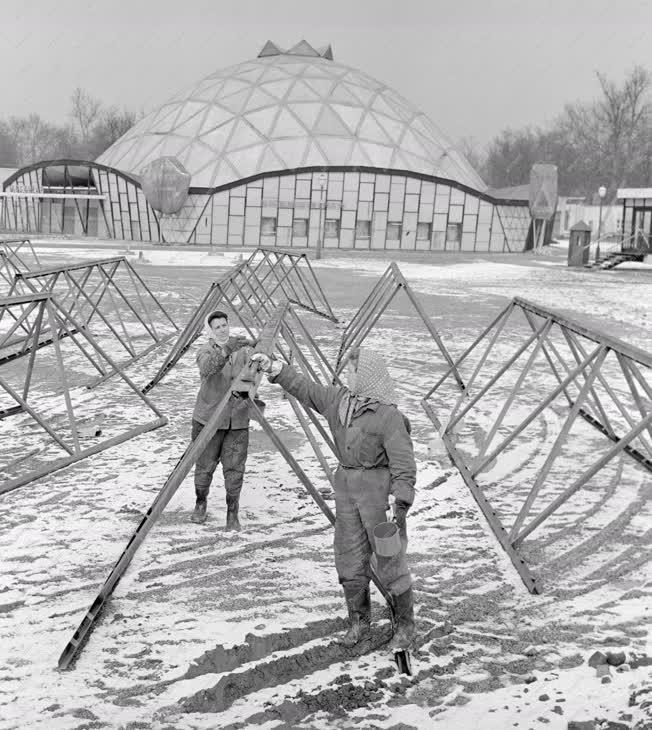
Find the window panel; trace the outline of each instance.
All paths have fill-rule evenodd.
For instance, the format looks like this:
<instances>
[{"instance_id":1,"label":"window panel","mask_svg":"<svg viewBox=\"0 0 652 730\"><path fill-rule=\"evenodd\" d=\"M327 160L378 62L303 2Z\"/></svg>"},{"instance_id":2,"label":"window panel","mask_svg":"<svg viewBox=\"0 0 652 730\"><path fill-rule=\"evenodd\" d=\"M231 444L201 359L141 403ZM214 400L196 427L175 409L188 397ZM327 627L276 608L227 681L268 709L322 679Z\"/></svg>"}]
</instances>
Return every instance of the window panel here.
<instances>
[{"instance_id":1,"label":"window panel","mask_svg":"<svg viewBox=\"0 0 652 730\"><path fill-rule=\"evenodd\" d=\"M374 185L371 183L365 182L367 183L361 183L360 188L359 199L362 201L372 201L374 193Z\"/></svg>"},{"instance_id":2,"label":"window panel","mask_svg":"<svg viewBox=\"0 0 652 730\"><path fill-rule=\"evenodd\" d=\"M374 201L374 210L386 211L388 210L389 200L389 195L385 193L376 193Z\"/></svg>"},{"instance_id":3,"label":"window panel","mask_svg":"<svg viewBox=\"0 0 652 730\"><path fill-rule=\"evenodd\" d=\"M454 249L454 247L448 244L457 244L461 239L461 223L449 223L446 230L446 235L447 249Z\"/></svg>"},{"instance_id":4,"label":"window panel","mask_svg":"<svg viewBox=\"0 0 652 730\"><path fill-rule=\"evenodd\" d=\"M431 237L431 224L429 223L419 222L417 225L416 238L420 241L429 241Z\"/></svg>"},{"instance_id":5,"label":"window panel","mask_svg":"<svg viewBox=\"0 0 652 730\"><path fill-rule=\"evenodd\" d=\"M456 188L451 188L451 197L450 199L451 205L464 205L465 196L464 192Z\"/></svg>"},{"instance_id":6,"label":"window panel","mask_svg":"<svg viewBox=\"0 0 652 730\"><path fill-rule=\"evenodd\" d=\"M402 231L402 227L400 223L388 223L387 228L386 239L394 241L396 240L400 240Z\"/></svg>"},{"instance_id":7,"label":"window panel","mask_svg":"<svg viewBox=\"0 0 652 730\"><path fill-rule=\"evenodd\" d=\"M308 220L304 218L294 218L292 226L293 237L306 237L308 230Z\"/></svg>"},{"instance_id":8,"label":"window panel","mask_svg":"<svg viewBox=\"0 0 652 730\"><path fill-rule=\"evenodd\" d=\"M351 191L345 191L343 195L343 208L347 210L356 210L358 201L357 190L353 192Z\"/></svg>"},{"instance_id":9,"label":"window panel","mask_svg":"<svg viewBox=\"0 0 652 730\"><path fill-rule=\"evenodd\" d=\"M263 217L261 221L260 229L262 235L266 236L275 235L277 226L277 217Z\"/></svg>"},{"instance_id":10,"label":"window panel","mask_svg":"<svg viewBox=\"0 0 652 730\"><path fill-rule=\"evenodd\" d=\"M256 188L248 186L246 199L247 203L247 206L261 206L262 202L262 188Z\"/></svg>"},{"instance_id":11,"label":"window panel","mask_svg":"<svg viewBox=\"0 0 652 730\"><path fill-rule=\"evenodd\" d=\"M475 247L475 233L463 233L461 240L461 250L466 251L473 251Z\"/></svg>"},{"instance_id":12,"label":"window panel","mask_svg":"<svg viewBox=\"0 0 652 730\"><path fill-rule=\"evenodd\" d=\"M229 209L230 215L243 215L245 208L245 199L242 197L231 197L230 200Z\"/></svg>"},{"instance_id":13,"label":"window panel","mask_svg":"<svg viewBox=\"0 0 652 730\"><path fill-rule=\"evenodd\" d=\"M339 220L335 219L326 219L324 226L324 238L339 238Z\"/></svg>"},{"instance_id":14,"label":"window panel","mask_svg":"<svg viewBox=\"0 0 652 730\"><path fill-rule=\"evenodd\" d=\"M405 212L417 212L419 205L419 195L407 194L405 200Z\"/></svg>"},{"instance_id":15,"label":"window panel","mask_svg":"<svg viewBox=\"0 0 652 730\"><path fill-rule=\"evenodd\" d=\"M461 223L463 218L463 206L451 205L449 211L449 223Z\"/></svg>"},{"instance_id":16,"label":"window panel","mask_svg":"<svg viewBox=\"0 0 652 730\"><path fill-rule=\"evenodd\" d=\"M341 228L346 229L353 229L355 225L356 215L354 211L342 211L341 220Z\"/></svg>"},{"instance_id":17,"label":"window panel","mask_svg":"<svg viewBox=\"0 0 652 730\"><path fill-rule=\"evenodd\" d=\"M390 176L384 175L375 175L375 189L376 193L389 193L390 187Z\"/></svg>"},{"instance_id":18,"label":"window panel","mask_svg":"<svg viewBox=\"0 0 652 730\"><path fill-rule=\"evenodd\" d=\"M402 220L403 216L403 212L402 203L390 203L389 208L389 218L395 221Z\"/></svg>"},{"instance_id":19,"label":"window panel","mask_svg":"<svg viewBox=\"0 0 652 730\"><path fill-rule=\"evenodd\" d=\"M355 191L356 195L359 187L360 177L359 173L346 172L344 176L344 191L348 191L350 192Z\"/></svg>"},{"instance_id":20,"label":"window panel","mask_svg":"<svg viewBox=\"0 0 652 730\"><path fill-rule=\"evenodd\" d=\"M370 220L371 218L372 208L371 203L367 202L359 202L358 207L358 218L364 220Z\"/></svg>"},{"instance_id":21,"label":"window panel","mask_svg":"<svg viewBox=\"0 0 652 730\"><path fill-rule=\"evenodd\" d=\"M331 179L328 186L327 196L328 200L332 200L341 201L343 192L343 181L335 181Z\"/></svg>"},{"instance_id":22,"label":"window panel","mask_svg":"<svg viewBox=\"0 0 652 730\"><path fill-rule=\"evenodd\" d=\"M364 238L368 239L370 236L370 228L371 228L369 220L357 220L355 229L356 235L356 239Z\"/></svg>"},{"instance_id":23,"label":"window panel","mask_svg":"<svg viewBox=\"0 0 652 730\"><path fill-rule=\"evenodd\" d=\"M477 214L478 212L480 200L476 196L467 194L465 197L465 214Z\"/></svg>"},{"instance_id":24,"label":"window panel","mask_svg":"<svg viewBox=\"0 0 652 730\"><path fill-rule=\"evenodd\" d=\"M261 208L247 208L245 216L245 226L254 225L259 226L261 218Z\"/></svg>"},{"instance_id":25,"label":"window panel","mask_svg":"<svg viewBox=\"0 0 652 730\"><path fill-rule=\"evenodd\" d=\"M311 194L311 182L308 180L303 180L297 179L296 186L296 192L295 194L297 198L309 199Z\"/></svg>"},{"instance_id":26,"label":"window panel","mask_svg":"<svg viewBox=\"0 0 652 730\"><path fill-rule=\"evenodd\" d=\"M293 211L290 209L280 209L278 212L278 216L277 225L280 227L288 227L292 225Z\"/></svg>"},{"instance_id":27,"label":"window panel","mask_svg":"<svg viewBox=\"0 0 652 730\"><path fill-rule=\"evenodd\" d=\"M407 178L406 185L406 193L411 194L419 194L421 189L421 181L417 179L411 178Z\"/></svg>"},{"instance_id":28,"label":"window panel","mask_svg":"<svg viewBox=\"0 0 652 730\"><path fill-rule=\"evenodd\" d=\"M438 185L435 200L435 213L447 213L449 208L450 202L450 195L449 197L450 189L446 186Z\"/></svg>"},{"instance_id":29,"label":"window panel","mask_svg":"<svg viewBox=\"0 0 652 730\"><path fill-rule=\"evenodd\" d=\"M353 248L354 238L354 232L351 228L346 230L342 229L340 233L340 248Z\"/></svg>"},{"instance_id":30,"label":"window panel","mask_svg":"<svg viewBox=\"0 0 652 730\"><path fill-rule=\"evenodd\" d=\"M437 232L445 232L447 228L448 216L445 214L439 214L435 213L433 221L433 229Z\"/></svg>"},{"instance_id":31,"label":"window panel","mask_svg":"<svg viewBox=\"0 0 652 730\"><path fill-rule=\"evenodd\" d=\"M434 207L433 203L429 203L425 204L422 203L419 207L418 217L420 221L431 222L433 218L434 212Z\"/></svg>"},{"instance_id":32,"label":"window panel","mask_svg":"<svg viewBox=\"0 0 652 730\"><path fill-rule=\"evenodd\" d=\"M465 213L463 221L463 232L468 233L473 233L475 236L475 232L477 224L477 215L466 215Z\"/></svg>"},{"instance_id":33,"label":"window panel","mask_svg":"<svg viewBox=\"0 0 652 730\"><path fill-rule=\"evenodd\" d=\"M245 245L253 246L257 246L259 244L260 236L260 231L259 227L248 226L245 228L244 241Z\"/></svg>"}]
</instances>

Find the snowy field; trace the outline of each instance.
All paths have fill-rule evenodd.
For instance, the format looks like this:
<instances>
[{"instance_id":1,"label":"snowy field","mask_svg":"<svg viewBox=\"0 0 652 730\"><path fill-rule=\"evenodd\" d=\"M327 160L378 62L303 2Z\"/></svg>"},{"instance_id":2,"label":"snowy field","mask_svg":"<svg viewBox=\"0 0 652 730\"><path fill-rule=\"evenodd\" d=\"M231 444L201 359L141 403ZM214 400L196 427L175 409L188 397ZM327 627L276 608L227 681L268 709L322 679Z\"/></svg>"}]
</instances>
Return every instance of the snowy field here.
<instances>
[{"instance_id":1,"label":"snowy field","mask_svg":"<svg viewBox=\"0 0 652 730\"><path fill-rule=\"evenodd\" d=\"M186 447L197 386L196 368L191 353L149 394L170 423L0 497L0 729L8 728L449 728L454 729L567 728L571 722L610 721L619 728L652 728L652 649L650 639L652 505L650 475L626 455L616 459L561 511L528 549L533 571L544 580L543 595L530 595L496 541L459 474L444 456L434 457L427 447L434 431L419 403L443 369L442 359L404 294L398 295L367 341L386 355L398 385L401 408L412 421L418 468L417 498L408 519L410 561L415 581L418 639L411 678L399 676L382 647L390 633L381 597L374 592L374 638L362 651L343 651L333 640L345 628L343 601L333 566L331 528L259 426L254 423L241 506L243 529L238 535L223 531L224 508L219 469L209 499L209 520L200 527L187 521L195 499L190 474L136 555L73 670L58 673L56 662L141 518ZM407 258L398 262L453 356L459 355L514 295L554 309L652 352L652 268L646 264L604 272L568 270L562 257L440 257L427 262ZM129 259L177 322L183 325L211 282L240 260L240 254L144 249L140 258L135 246ZM566 412L560 402L544 413L507 459L500 459L483 474L502 515L508 517L514 501L542 464ZM389 262L378 257L328 255L312 265L338 318L349 321ZM329 487L288 403L265 381L259 394L267 403L266 414L313 482L327 493ZM108 430L151 418L123 386L111 380L90 392L79 386L72 394L81 408L102 413ZM608 442L584 424L572 432L575 450L563 452L553 473L557 486L569 483L582 461L602 452ZM83 249L63 245L36 249L44 265L125 254L123 246ZM21 435L27 450L46 442L17 418L0 420L0 454ZM336 355L342 329L312 314L300 315L330 358ZM48 351L41 350L39 403L57 419L65 413L48 374ZM625 651L628 669L611 671L606 684L586 662L595 651ZM480 411L459 448L468 450L500 404L500 390ZM139 386L149 381L166 353L165 346L128 370ZM64 345L76 385L96 375L90 364ZM543 368L528 385L534 397L546 389ZM509 353L509 339L499 342L495 362ZM436 405L441 414L453 403L445 399ZM515 402L515 419L528 404Z\"/></svg>"}]
</instances>

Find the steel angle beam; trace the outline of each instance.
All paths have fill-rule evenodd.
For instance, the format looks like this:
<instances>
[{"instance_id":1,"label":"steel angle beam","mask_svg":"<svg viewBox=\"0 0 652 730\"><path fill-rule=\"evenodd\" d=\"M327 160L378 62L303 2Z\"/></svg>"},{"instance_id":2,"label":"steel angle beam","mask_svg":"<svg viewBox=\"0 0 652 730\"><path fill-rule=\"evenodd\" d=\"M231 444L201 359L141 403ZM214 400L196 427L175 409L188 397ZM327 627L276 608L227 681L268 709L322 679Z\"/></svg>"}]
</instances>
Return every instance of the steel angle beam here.
<instances>
[{"instance_id":1,"label":"steel angle beam","mask_svg":"<svg viewBox=\"0 0 652 730\"><path fill-rule=\"evenodd\" d=\"M258 387L262 374L254 363L248 363L240 372L234 381L231 390L225 394L199 435L187 448L128 542L80 624L60 656L58 662L58 669L68 669L79 654L95 626L100 615L143 541L217 430L222 414L234 392L248 397L253 396ZM284 304L277 309L262 331L258 347L259 351L271 354L276 341L287 304Z\"/></svg>"},{"instance_id":2,"label":"steel angle beam","mask_svg":"<svg viewBox=\"0 0 652 730\"><path fill-rule=\"evenodd\" d=\"M356 347L360 346L373 329L381 316L399 291L403 290L425 326L457 383L461 391L465 391L465 385L458 372L457 367L445 346L437 330L427 314L419 298L414 292L395 262L392 262L376 284L347 326L342 335L340 347L335 368L336 373L340 374L344 367L347 356Z\"/></svg>"}]
</instances>

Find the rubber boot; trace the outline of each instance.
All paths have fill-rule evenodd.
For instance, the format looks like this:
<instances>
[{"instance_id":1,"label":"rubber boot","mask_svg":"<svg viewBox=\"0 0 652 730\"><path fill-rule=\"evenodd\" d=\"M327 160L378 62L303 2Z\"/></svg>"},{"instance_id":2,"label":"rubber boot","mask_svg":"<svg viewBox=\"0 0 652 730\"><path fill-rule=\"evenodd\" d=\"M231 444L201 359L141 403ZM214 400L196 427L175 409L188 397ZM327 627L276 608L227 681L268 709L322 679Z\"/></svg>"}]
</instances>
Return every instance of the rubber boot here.
<instances>
[{"instance_id":1,"label":"rubber boot","mask_svg":"<svg viewBox=\"0 0 652 730\"><path fill-rule=\"evenodd\" d=\"M395 604L395 619L394 634L389 646L389 650L393 652L409 649L414 639L415 631L413 591L410 587L408 590L399 595L394 598Z\"/></svg>"},{"instance_id":2,"label":"rubber boot","mask_svg":"<svg viewBox=\"0 0 652 730\"><path fill-rule=\"evenodd\" d=\"M227 506L226 529L232 531L240 531L240 524L238 519L239 499L239 495L227 495L226 500Z\"/></svg>"},{"instance_id":3,"label":"rubber boot","mask_svg":"<svg viewBox=\"0 0 652 730\"><path fill-rule=\"evenodd\" d=\"M207 499L209 491L209 488L203 487L195 487L196 498L196 502L193 514L191 516L190 520L194 523L201 524L206 521L207 503Z\"/></svg>"},{"instance_id":4,"label":"rubber boot","mask_svg":"<svg viewBox=\"0 0 652 730\"><path fill-rule=\"evenodd\" d=\"M370 635L370 593L368 585L367 587L358 591L350 596L348 596L345 590L350 625L341 642L345 647L351 648Z\"/></svg>"}]
</instances>

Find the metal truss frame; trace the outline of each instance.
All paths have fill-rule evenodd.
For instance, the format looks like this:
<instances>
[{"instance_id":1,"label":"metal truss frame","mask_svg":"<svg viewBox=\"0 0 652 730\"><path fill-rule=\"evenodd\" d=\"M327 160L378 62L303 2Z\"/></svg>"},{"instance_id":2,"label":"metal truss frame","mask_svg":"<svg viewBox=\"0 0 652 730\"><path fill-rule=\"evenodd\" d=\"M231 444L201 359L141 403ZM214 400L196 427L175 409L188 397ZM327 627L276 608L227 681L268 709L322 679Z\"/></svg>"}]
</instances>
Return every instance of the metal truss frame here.
<instances>
[{"instance_id":1,"label":"metal truss frame","mask_svg":"<svg viewBox=\"0 0 652 730\"><path fill-rule=\"evenodd\" d=\"M263 429L331 524L335 525L335 516L325 500L266 418L254 400L262 375L253 361L245 366L236 378L230 391L226 394L197 438L189 445L135 531L79 626L61 654L58 663L60 669L69 669L83 647L114 590L146 536L169 502L216 431L223 410L233 394L249 398L251 407ZM294 338L291 323L300 321L287 300L278 306L272 305L265 310L266 320L260 332L260 337L256 350L270 355L277 349L288 362L292 355L310 372L307 358ZM295 399L287 397L327 477L332 482L333 476L321 450ZM372 571L372 579L387 602L393 615L393 599ZM317 346L306 329L305 334L311 346ZM329 435L324 432L325 441L334 449ZM286 351L279 340L283 340L293 352ZM327 381L332 373L324 376Z\"/></svg>"},{"instance_id":2,"label":"metal truss frame","mask_svg":"<svg viewBox=\"0 0 652 730\"><path fill-rule=\"evenodd\" d=\"M464 384L437 330L431 321L418 297L414 292L395 262L392 262L381 277L343 332L335 369L338 374L342 372L345 364L347 355L364 341L401 288L406 294L455 377L461 390L465 388Z\"/></svg>"},{"instance_id":3,"label":"metal truss frame","mask_svg":"<svg viewBox=\"0 0 652 730\"><path fill-rule=\"evenodd\" d=\"M122 369L142 358L167 341L180 329L142 278L125 257L109 258L16 272L9 296L15 296L44 291L56 296L60 306L90 332L94 320L102 323L129 357L118 364ZM139 351L127 328L136 323L145 336L151 341L145 349ZM170 323L174 329L171 333L164 334L158 331L152 315L154 311L162 314L162 319ZM16 351L15 356L23 355L29 348L29 334L24 330L25 337L15 340ZM102 368L100 377L92 383L93 387L117 373L115 369L107 371ZM126 293L123 288L127 279L133 290Z\"/></svg>"},{"instance_id":4,"label":"metal truss frame","mask_svg":"<svg viewBox=\"0 0 652 730\"><path fill-rule=\"evenodd\" d=\"M422 400L422 406L441 435L448 452L499 542L508 555L530 593L540 593L541 589L521 552L524 541L616 456L625 453L647 470L652 472L652 355L622 341L589 328L555 311L516 296L435 384ZM547 408L563 394L570 410L511 527L504 526L486 496L478 480L481 473ZM614 443L533 517L529 515L578 415ZM466 460L456 445L455 429L486 393L508 372L515 373L517 361L531 348L526 363L507 394L503 404L471 463ZM541 353L558 385L538 402L533 401L530 413L515 426L504 426L504 419ZM472 397L470 391L480 373L486 370L487 358L515 312L523 313L530 333L509 358L496 370ZM486 343L486 349L481 354L467 385L467 391L458 397L444 424L440 421L430 400L450 376L474 351ZM628 408L614 383L614 374L626 385L633 406ZM551 337L553 333L561 336L570 355L564 356ZM510 332L510 342L517 344L517 336ZM500 444L492 446L500 432ZM614 353L606 366L605 361L610 353ZM600 385L603 392L601 398L597 390Z\"/></svg>"},{"instance_id":5,"label":"metal truss frame","mask_svg":"<svg viewBox=\"0 0 652 730\"><path fill-rule=\"evenodd\" d=\"M156 386L179 361L201 334L206 316L216 309L223 307L228 308L251 336L264 323L269 312L280 302L287 301L333 322L337 321L305 254L298 255L272 249L256 249L249 259L233 267L222 277L211 285L154 376L142 389L146 393ZM321 355L320 362L330 368L327 359ZM303 270L300 265L304 262L306 266Z\"/></svg>"},{"instance_id":6,"label":"metal truss frame","mask_svg":"<svg viewBox=\"0 0 652 730\"><path fill-rule=\"evenodd\" d=\"M15 269L25 271L40 267L41 263L32 244L30 239L25 238L23 239L0 239L0 252L4 253L13 265Z\"/></svg>"},{"instance_id":7,"label":"metal truss frame","mask_svg":"<svg viewBox=\"0 0 652 730\"><path fill-rule=\"evenodd\" d=\"M0 494L6 493L87 457L100 452L140 434L165 425L168 420L124 373L99 344L89 331L48 292L39 292L17 297L0 299L0 312L10 308L19 312L14 323L8 331L0 335L0 352L19 326L27 325L30 333L25 340L31 344L22 354L30 356L25 372L22 393L16 390L0 374L0 388L15 401L16 405L0 412L0 419L26 412L61 448L67 455L30 472L0 484ZM156 415L156 419L131 429L122 434L97 443L88 448L82 448L79 440L78 426L70 393L70 386L59 341L64 336L68 337L91 364L99 370L101 360L108 364L146 406ZM67 423L71 433L72 443L66 440L29 401L29 397L37 351L47 344L54 345L57 373L66 407ZM24 454L9 465L5 465L4 471L24 459ZM1 358L0 365L10 362L13 358Z\"/></svg>"}]
</instances>

